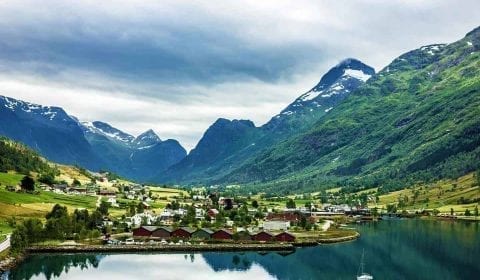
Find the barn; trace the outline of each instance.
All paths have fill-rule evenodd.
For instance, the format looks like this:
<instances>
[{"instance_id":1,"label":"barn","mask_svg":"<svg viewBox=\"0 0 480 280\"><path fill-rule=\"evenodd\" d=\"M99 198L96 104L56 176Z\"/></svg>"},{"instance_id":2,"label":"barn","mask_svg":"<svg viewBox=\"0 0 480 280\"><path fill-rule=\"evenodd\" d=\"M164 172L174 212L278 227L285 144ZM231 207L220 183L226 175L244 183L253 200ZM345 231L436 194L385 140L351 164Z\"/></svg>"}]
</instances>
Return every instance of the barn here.
<instances>
[{"instance_id":1,"label":"barn","mask_svg":"<svg viewBox=\"0 0 480 280\"><path fill-rule=\"evenodd\" d=\"M133 230L133 237L150 237L152 233L156 228L155 226L142 226Z\"/></svg>"},{"instance_id":2,"label":"barn","mask_svg":"<svg viewBox=\"0 0 480 280\"><path fill-rule=\"evenodd\" d=\"M188 227L181 227L172 231L171 236L172 237L174 237L182 239L187 239L191 238L193 232L196 230Z\"/></svg>"},{"instance_id":3,"label":"barn","mask_svg":"<svg viewBox=\"0 0 480 280\"><path fill-rule=\"evenodd\" d=\"M250 235L248 231L239 231L234 234L234 239L241 241L250 241L252 240L252 236Z\"/></svg>"},{"instance_id":4,"label":"barn","mask_svg":"<svg viewBox=\"0 0 480 280\"><path fill-rule=\"evenodd\" d=\"M224 229L220 229L212 234L211 236L213 239L222 240L227 240L232 239L232 232L229 231Z\"/></svg>"},{"instance_id":5,"label":"barn","mask_svg":"<svg viewBox=\"0 0 480 280\"><path fill-rule=\"evenodd\" d=\"M294 242L295 240L295 236L287 232L283 232L278 234L274 237L275 241L286 242Z\"/></svg>"},{"instance_id":6,"label":"barn","mask_svg":"<svg viewBox=\"0 0 480 280\"><path fill-rule=\"evenodd\" d=\"M193 232L191 237L194 239L202 240L206 240L211 239L211 235L213 234L213 231L209 229L205 228L201 228Z\"/></svg>"},{"instance_id":7,"label":"barn","mask_svg":"<svg viewBox=\"0 0 480 280\"><path fill-rule=\"evenodd\" d=\"M151 237L156 238L165 239L169 239L171 236L173 229L170 227L160 227L153 231Z\"/></svg>"},{"instance_id":8,"label":"barn","mask_svg":"<svg viewBox=\"0 0 480 280\"><path fill-rule=\"evenodd\" d=\"M265 231L261 231L254 235L253 236L253 240L258 241L265 242L272 241L273 239L273 235L270 233Z\"/></svg>"}]
</instances>

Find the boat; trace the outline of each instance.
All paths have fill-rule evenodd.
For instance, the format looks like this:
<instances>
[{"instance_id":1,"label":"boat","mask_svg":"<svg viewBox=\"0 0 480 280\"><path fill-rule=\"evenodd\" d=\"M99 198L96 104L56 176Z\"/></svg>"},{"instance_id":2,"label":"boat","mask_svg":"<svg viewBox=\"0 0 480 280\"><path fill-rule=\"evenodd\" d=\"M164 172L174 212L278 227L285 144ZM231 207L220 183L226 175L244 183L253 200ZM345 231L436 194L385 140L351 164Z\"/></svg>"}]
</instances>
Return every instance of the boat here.
<instances>
[{"instance_id":1,"label":"boat","mask_svg":"<svg viewBox=\"0 0 480 280\"><path fill-rule=\"evenodd\" d=\"M364 268L365 264L364 259L365 252L363 249L361 261L357 274L357 280L373 280L373 276L369 274L364 272Z\"/></svg>"}]
</instances>

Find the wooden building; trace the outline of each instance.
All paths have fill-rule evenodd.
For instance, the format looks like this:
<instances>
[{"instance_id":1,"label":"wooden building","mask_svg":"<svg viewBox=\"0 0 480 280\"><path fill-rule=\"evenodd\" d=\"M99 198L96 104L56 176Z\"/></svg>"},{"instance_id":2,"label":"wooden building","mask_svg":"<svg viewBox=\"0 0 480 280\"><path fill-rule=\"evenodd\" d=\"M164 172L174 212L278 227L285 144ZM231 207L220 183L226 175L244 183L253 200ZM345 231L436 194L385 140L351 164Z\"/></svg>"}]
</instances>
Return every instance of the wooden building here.
<instances>
[{"instance_id":1,"label":"wooden building","mask_svg":"<svg viewBox=\"0 0 480 280\"><path fill-rule=\"evenodd\" d=\"M199 228L201 229L197 229L194 233L193 231L191 238L196 239L202 240L206 240L211 239L212 234L215 233L211 230L206 228Z\"/></svg>"},{"instance_id":2,"label":"wooden building","mask_svg":"<svg viewBox=\"0 0 480 280\"><path fill-rule=\"evenodd\" d=\"M155 231L156 227L154 226L142 226L133 230L133 237L150 237L153 231Z\"/></svg>"},{"instance_id":3,"label":"wooden building","mask_svg":"<svg viewBox=\"0 0 480 280\"><path fill-rule=\"evenodd\" d=\"M261 231L254 235L253 236L253 240L263 242L268 242L273 240L273 235L270 233L265 231Z\"/></svg>"},{"instance_id":4,"label":"wooden building","mask_svg":"<svg viewBox=\"0 0 480 280\"><path fill-rule=\"evenodd\" d=\"M168 239L171 237L173 230L171 227L160 227L153 231L151 237L156 238L164 239Z\"/></svg>"},{"instance_id":5,"label":"wooden building","mask_svg":"<svg viewBox=\"0 0 480 280\"><path fill-rule=\"evenodd\" d=\"M286 242L294 242L295 240L295 236L285 231L285 232L280 233L278 234L274 237L275 241Z\"/></svg>"},{"instance_id":6,"label":"wooden building","mask_svg":"<svg viewBox=\"0 0 480 280\"><path fill-rule=\"evenodd\" d=\"M172 237L174 237L182 239L187 239L191 238L193 232L196 230L188 227L181 227L172 231L171 236Z\"/></svg>"},{"instance_id":7,"label":"wooden building","mask_svg":"<svg viewBox=\"0 0 480 280\"><path fill-rule=\"evenodd\" d=\"M215 232L211 235L212 239L223 240L227 240L232 239L233 233L229 231L224 229L221 229Z\"/></svg>"}]
</instances>

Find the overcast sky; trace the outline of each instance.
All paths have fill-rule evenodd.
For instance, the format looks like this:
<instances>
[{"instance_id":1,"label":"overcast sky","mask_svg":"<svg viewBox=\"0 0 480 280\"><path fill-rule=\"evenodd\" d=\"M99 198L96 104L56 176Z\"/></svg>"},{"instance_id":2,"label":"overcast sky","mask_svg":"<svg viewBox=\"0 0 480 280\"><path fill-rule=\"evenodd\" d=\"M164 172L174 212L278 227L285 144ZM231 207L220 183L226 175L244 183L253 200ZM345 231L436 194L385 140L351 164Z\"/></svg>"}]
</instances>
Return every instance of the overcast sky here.
<instances>
[{"instance_id":1,"label":"overcast sky","mask_svg":"<svg viewBox=\"0 0 480 280\"><path fill-rule=\"evenodd\" d=\"M253 120L257 126L262 125L300 95L314 86L326 71L344 58L355 57L379 70L404 52L428 44L453 42L463 37L466 33L480 24L480 1L476 0L395 0L267 1L179 1L36 1L0 1L0 94L46 105L60 106L83 121L102 120L135 136L152 127L162 139L175 138L188 150L194 147L206 129L219 117Z\"/></svg>"}]
</instances>

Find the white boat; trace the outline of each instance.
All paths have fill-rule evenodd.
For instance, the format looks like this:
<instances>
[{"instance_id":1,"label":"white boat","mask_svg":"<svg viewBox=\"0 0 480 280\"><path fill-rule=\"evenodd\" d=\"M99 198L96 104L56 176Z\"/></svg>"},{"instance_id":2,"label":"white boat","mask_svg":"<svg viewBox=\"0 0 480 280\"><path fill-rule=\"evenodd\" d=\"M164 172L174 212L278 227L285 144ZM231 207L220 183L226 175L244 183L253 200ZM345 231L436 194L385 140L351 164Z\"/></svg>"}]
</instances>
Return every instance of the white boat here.
<instances>
[{"instance_id":1,"label":"white boat","mask_svg":"<svg viewBox=\"0 0 480 280\"><path fill-rule=\"evenodd\" d=\"M364 265L365 267L364 259L364 255L365 253L363 249L361 261L357 274L357 280L373 280L373 276L369 274L364 272Z\"/></svg>"}]
</instances>

